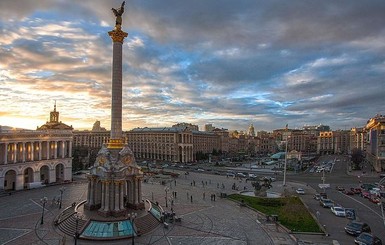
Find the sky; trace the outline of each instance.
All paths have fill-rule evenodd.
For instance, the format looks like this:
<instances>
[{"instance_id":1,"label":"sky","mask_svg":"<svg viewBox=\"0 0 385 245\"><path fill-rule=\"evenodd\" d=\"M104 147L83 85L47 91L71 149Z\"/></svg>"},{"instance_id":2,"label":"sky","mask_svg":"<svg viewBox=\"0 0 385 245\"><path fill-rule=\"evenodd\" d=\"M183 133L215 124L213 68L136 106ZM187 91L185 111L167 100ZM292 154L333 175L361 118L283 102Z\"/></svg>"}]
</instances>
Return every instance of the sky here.
<instances>
[{"instance_id":1,"label":"sky","mask_svg":"<svg viewBox=\"0 0 385 245\"><path fill-rule=\"evenodd\" d=\"M367 120L378 114L385 114L385 0L314 0L310 1L284 0L257 1L253 0L127 0L121 28L129 34L123 45L123 129L128 130L138 127L169 127L176 123L185 122L197 125L203 130L203 125L211 123L214 127L246 131L251 123L257 131L284 128L287 123L290 128L301 128L305 125L328 125L334 130L365 126ZM43 0L35 1L13 0L0 0L0 125L29 129L35 129L47 121L56 101L61 121L78 129L91 129L94 122L99 119L102 127L110 129L112 41L108 34L115 26L115 17L110 9L120 7L122 1L110 0Z\"/></svg>"}]
</instances>

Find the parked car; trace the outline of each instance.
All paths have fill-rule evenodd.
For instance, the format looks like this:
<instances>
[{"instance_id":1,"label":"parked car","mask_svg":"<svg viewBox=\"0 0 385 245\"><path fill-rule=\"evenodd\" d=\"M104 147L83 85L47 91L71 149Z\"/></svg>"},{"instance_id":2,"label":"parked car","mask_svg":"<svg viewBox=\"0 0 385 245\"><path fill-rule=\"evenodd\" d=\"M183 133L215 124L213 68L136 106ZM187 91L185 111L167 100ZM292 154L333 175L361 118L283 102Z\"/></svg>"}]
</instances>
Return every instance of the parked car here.
<instances>
[{"instance_id":1,"label":"parked car","mask_svg":"<svg viewBox=\"0 0 385 245\"><path fill-rule=\"evenodd\" d=\"M370 192L368 191L362 191L361 194L361 196L365 198L369 198L370 196Z\"/></svg>"},{"instance_id":2,"label":"parked car","mask_svg":"<svg viewBox=\"0 0 385 245\"><path fill-rule=\"evenodd\" d=\"M248 177L251 178L257 178L257 175L253 173L249 173Z\"/></svg>"},{"instance_id":3,"label":"parked car","mask_svg":"<svg viewBox=\"0 0 385 245\"><path fill-rule=\"evenodd\" d=\"M245 174L240 172L241 173L237 173L237 177L239 177L243 178L247 177Z\"/></svg>"},{"instance_id":4,"label":"parked car","mask_svg":"<svg viewBox=\"0 0 385 245\"><path fill-rule=\"evenodd\" d=\"M327 199L328 198L326 193L325 192L321 192L320 194L321 198Z\"/></svg>"},{"instance_id":5,"label":"parked car","mask_svg":"<svg viewBox=\"0 0 385 245\"><path fill-rule=\"evenodd\" d=\"M325 198L321 198L320 201L320 205L325 208L332 208L330 207L334 206L334 204L332 200L326 198L325 200Z\"/></svg>"},{"instance_id":6,"label":"parked car","mask_svg":"<svg viewBox=\"0 0 385 245\"><path fill-rule=\"evenodd\" d=\"M228 177L235 177L235 173L229 172L227 172L226 175Z\"/></svg>"},{"instance_id":7,"label":"parked car","mask_svg":"<svg viewBox=\"0 0 385 245\"><path fill-rule=\"evenodd\" d=\"M344 217L346 216L345 209L345 208L338 206L335 206L331 207L331 212L335 215L339 217Z\"/></svg>"},{"instance_id":8,"label":"parked car","mask_svg":"<svg viewBox=\"0 0 385 245\"><path fill-rule=\"evenodd\" d=\"M356 194L361 194L362 190L363 189L356 187L358 188L353 188L352 186L351 190Z\"/></svg>"},{"instance_id":9,"label":"parked car","mask_svg":"<svg viewBox=\"0 0 385 245\"><path fill-rule=\"evenodd\" d=\"M304 189L302 188L298 188L297 190L296 188L296 193L300 195L304 195L305 193Z\"/></svg>"},{"instance_id":10,"label":"parked car","mask_svg":"<svg viewBox=\"0 0 385 245\"><path fill-rule=\"evenodd\" d=\"M345 189L343 192L344 194L349 195L354 195L355 194L353 190L349 189Z\"/></svg>"},{"instance_id":11,"label":"parked car","mask_svg":"<svg viewBox=\"0 0 385 245\"><path fill-rule=\"evenodd\" d=\"M359 235L359 236L355 238L354 243L360 245L382 245L382 241L376 236L372 234L365 232L364 232Z\"/></svg>"},{"instance_id":12,"label":"parked car","mask_svg":"<svg viewBox=\"0 0 385 245\"><path fill-rule=\"evenodd\" d=\"M368 200L374 203L377 204L381 202L380 198L375 195L370 195L368 199L370 199Z\"/></svg>"},{"instance_id":13,"label":"parked car","mask_svg":"<svg viewBox=\"0 0 385 245\"><path fill-rule=\"evenodd\" d=\"M319 193L315 193L317 194L314 194L313 198L316 200L320 200L321 196Z\"/></svg>"},{"instance_id":14,"label":"parked car","mask_svg":"<svg viewBox=\"0 0 385 245\"><path fill-rule=\"evenodd\" d=\"M354 220L350 222L345 226L345 232L351 235L356 236L360 235L361 233L366 232L370 233L371 231L370 227L367 223L361 222Z\"/></svg>"}]
</instances>

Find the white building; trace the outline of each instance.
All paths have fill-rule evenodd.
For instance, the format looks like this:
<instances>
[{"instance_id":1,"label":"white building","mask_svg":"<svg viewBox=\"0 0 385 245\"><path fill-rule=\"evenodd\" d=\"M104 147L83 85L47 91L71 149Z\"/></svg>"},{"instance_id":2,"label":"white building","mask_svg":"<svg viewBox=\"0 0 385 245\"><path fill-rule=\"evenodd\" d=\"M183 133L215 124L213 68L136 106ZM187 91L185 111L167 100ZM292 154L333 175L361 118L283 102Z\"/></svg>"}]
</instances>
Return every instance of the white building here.
<instances>
[{"instance_id":1,"label":"white building","mask_svg":"<svg viewBox=\"0 0 385 245\"><path fill-rule=\"evenodd\" d=\"M4 130L0 131L0 190L20 190L28 187L33 183L39 183L46 184L60 182L71 181L72 175L72 127L65 124L59 121L59 112L56 111L56 105L55 103L54 111L50 113L50 121L40 127L36 130Z\"/></svg>"}]
</instances>

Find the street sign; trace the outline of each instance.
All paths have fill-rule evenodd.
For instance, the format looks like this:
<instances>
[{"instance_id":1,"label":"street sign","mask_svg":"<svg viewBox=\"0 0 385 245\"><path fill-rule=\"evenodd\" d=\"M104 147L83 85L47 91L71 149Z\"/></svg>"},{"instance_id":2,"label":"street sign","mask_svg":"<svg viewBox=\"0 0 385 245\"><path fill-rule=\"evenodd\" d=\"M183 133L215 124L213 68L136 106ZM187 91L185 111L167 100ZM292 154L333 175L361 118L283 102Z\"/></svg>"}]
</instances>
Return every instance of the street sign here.
<instances>
[{"instance_id":1,"label":"street sign","mask_svg":"<svg viewBox=\"0 0 385 245\"><path fill-rule=\"evenodd\" d=\"M319 188L324 189L330 188L330 184L318 184Z\"/></svg>"},{"instance_id":2,"label":"street sign","mask_svg":"<svg viewBox=\"0 0 385 245\"><path fill-rule=\"evenodd\" d=\"M345 210L346 218L354 220L356 219L356 214L354 209L349 208L345 208Z\"/></svg>"}]
</instances>

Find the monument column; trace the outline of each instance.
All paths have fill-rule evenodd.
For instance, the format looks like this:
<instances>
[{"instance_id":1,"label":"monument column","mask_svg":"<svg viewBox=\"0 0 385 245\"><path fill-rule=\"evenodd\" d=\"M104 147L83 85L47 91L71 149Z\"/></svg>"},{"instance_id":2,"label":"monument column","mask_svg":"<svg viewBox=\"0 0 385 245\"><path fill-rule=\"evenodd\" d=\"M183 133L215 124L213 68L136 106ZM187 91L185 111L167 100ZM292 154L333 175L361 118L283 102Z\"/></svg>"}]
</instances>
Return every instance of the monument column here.
<instances>
[{"instance_id":1,"label":"monument column","mask_svg":"<svg viewBox=\"0 0 385 245\"><path fill-rule=\"evenodd\" d=\"M108 33L111 38L113 42L113 51L112 74L112 92L111 115L111 128L110 139L108 145L108 149L119 149L123 148L122 123L122 46L124 38L129 34L121 30L121 25L117 24L114 30L109 32Z\"/></svg>"}]
</instances>

